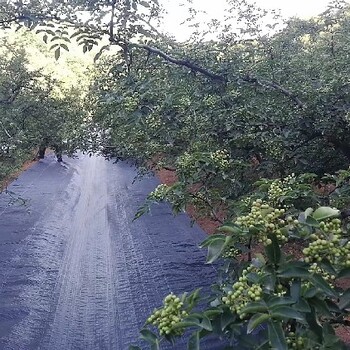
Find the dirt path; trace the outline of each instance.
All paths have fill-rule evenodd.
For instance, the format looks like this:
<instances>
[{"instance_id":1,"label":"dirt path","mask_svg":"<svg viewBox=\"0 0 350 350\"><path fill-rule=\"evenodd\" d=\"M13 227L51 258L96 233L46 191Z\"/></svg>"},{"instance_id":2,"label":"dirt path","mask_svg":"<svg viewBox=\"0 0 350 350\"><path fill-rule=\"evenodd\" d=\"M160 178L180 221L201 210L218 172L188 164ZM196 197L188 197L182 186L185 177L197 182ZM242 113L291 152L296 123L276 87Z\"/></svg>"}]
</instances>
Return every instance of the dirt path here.
<instances>
[{"instance_id":1,"label":"dirt path","mask_svg":"<svg viewBox=\"0 0 350 350\"><path fill-rule=\"evenodd\" d=\"M176 293L191 290L202 285L204 281L209 285L216 276L213 266L204 266L205 252L198 249L197 245L206 236L199 228L190 228L188 216L182 215L174 218L166 205L157 206L151 214L132 223L133 215L146 196L158 183L154 178L133 182L135 170L126 163L113 164L101 158L82 156L78 159L71 159L61 166L50 156L24 172L8 189L28 202L26 206L8 205L10 197L4 193L0 197L0 349L26 350L35 349L55 350L84 349L89 350L106 349L126 350L130 343L137 344L138 331L153 308L161 303L162 297L172 291ZM207 342L202 349L216 349L215 344ZM176 349L186 349L184 342L177 344Z\"/></svg>"}]
</instances>

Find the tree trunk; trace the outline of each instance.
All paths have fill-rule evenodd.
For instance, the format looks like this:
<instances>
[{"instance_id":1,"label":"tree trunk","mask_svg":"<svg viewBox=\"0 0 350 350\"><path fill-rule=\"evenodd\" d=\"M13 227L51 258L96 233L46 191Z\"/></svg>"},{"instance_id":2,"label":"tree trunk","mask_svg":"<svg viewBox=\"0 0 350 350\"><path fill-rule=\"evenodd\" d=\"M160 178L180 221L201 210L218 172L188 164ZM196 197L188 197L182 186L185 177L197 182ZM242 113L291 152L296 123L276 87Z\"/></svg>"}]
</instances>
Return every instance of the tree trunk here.
<instances>
[{"instance_id":1,"label":"tree trunk","mask_svg":"<svg viewBox=\"0 0 350 350\"><path fill-rule=\"evenodd\" d=\"M46 146L45 144L41 144L39 147L38 154L38 159L44 159L45 156Z\"/></svg>"}]
</instances>

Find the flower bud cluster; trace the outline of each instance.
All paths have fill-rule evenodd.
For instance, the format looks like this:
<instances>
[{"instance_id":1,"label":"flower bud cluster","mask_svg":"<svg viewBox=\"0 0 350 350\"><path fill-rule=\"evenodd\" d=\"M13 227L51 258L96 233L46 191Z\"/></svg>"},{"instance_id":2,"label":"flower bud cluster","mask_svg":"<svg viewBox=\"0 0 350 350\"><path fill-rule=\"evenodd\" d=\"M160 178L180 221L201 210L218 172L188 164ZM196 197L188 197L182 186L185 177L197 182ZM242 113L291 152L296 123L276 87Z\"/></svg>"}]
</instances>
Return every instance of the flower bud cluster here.
<instances>
[{"instance_id":1,"label":"flower bud cluster","mask_svg":"<svg viewBox=\"0 0 350 350\"><path fill-rule=\"evenodd\" d=\"M255 268L253 266L249 266L248 268L242 271L242 276L232 285L232 290L227 292L222 298L223 303L228 306L233 313L237 313L241 319L244 319L247 315L243 312L243 308L251 302L257 301L261 300L263 293L262 287L258 284L250 284L246 276L250 272Z\"/></svg>"},{"instance_id":2,"label":"flower bud cluster","mask_svg":"<svg viewBox=\"0 0 350 350\"><path fill-rule=\"evenodd\" d=\"M177 166L181 171L181 169L183 170L192 167L194 162L193 161L193 156L191 156L191 154L187 152L185 152L180 156L178 157L177 162Z\"/></svg>"},{"instance_id":3,"label":"flower bud cluster","mask_svg":"<svg viewBox=\"0 0 350 350\"><path fill-rule=\"evenodd\" d=\"M279 284L276 287L276 289L274 293L274 295L281 297L287 293L287 290L283 285Z\"/></svg>"},{"instance_id":4,"label":"flower bud cluster","mask_svg":"<svg viewBox=\"0 0 350 350\"><path fill-rule=\"evenodd\" d=\"M323 269L316 263L312 263L308 269L310 273L315 274L321 275L326 281L331 283L333 281L336 279L336 276L329 273Z\"/></svg>"},{"instance_id":5,"label":"flower bud cluster","mask_svg":"<svg viewBox=\"0 0 350 350\"><path fill-rule=\"evenodd\" d=\"M273 203L277 203L279 198L287 194L287 192L292 190L291 186L295 183L296 179L294 174L288 176L281 180L277 179L272 182L268 191L268 196L269 200Z\"/></svg>"},{"instance_id":6,"label":"flower bud cluster","mask_svg":"<svg viewBox=\"0 0 350 350\"><path fill-rule=\"evenodd\" d=\"M190 106L191 104L191 100L190 98L186 96L182 96L181 99L180 97L177 104L175 104L175 107L182 108L180 107L185 108L186 108Z\"/></svg>"},{"instance_id":7,"label":"flower bud cluster","mask_svg":"<svg viewBox=\"0 0 350 350\"><path fill-rule=\"evenodd\" d=\"M350 241L342 237L341 220L336 218L329 220L320 223L320 230L318 230L309 237L313 240L307 247L303 249L303 253L305 256L304 261L308 263L320 262L324 259L329 261L334 267L342 268L343 267L350 267Z\"/></svg>"},{"instance_id":8,"label":"flower bud cluster","mask_svg":"<svg viewBox=\"0 0 350 350\"><path fill-rule=\"evenodd\" d=\"M222 170L223 170L227 169L230 165L230 156L229 152L225 149L223 150L219 150L210 153L210 157L212 160L215 166Z\"/></svg>"},{"instance_id":9,"label":"flower bud cluster","mask_svg":"<svg viewBox=\"0 0 350 350\"><path fill-rule=\"evenodd\" d=\"M126 112L132 112L136 110L138 106L138 99L137 99L133 97L129 96L130 97L125 97L123 102L123 106Z\"/></svg>"},{"instance_id":10,"label":"flower bud cluster","mask_svg":"<svg viewBox=\"0 0 350 350\"><path fill-rule=\"evenodd\" d=\"M148 195L148 199L159 201L164 200L169 190L169 186L168 186L165 184L161 184L157 186L154 191L153 191Z\"/></svg>"},{"instance_id":11,"label":"flower bud cluster","mask_svg":"<svg viewBox=\"0 0 350 350\"><path fill-rule=\"evenodd\" d=\"M230 247L226 249L221 255L223 258L230 259L236 258L240 253L241 255L241 251L234 247Z\"/></svg>"},{"instance_id":12,"label":"flower bud cluster","mask_svg":"<svg viewBox=\"0 0 350 350\"><path fill-rule=\"evenodd\" d=\"M293 332L289 332L287 336L286 337L286 341L289 349L292 349L301 350L305 349L306 339L300 336L298 336Z\"/></svg>"},{"instance_id":13,"label":"flower bud cluster","mask_svg":"<svg viewBox=\"0 0 350 350\"><path fill-rule=\"evenodd\" d=\"M206 201L207 199L206 195L203 193L198 191L198 192L195 193L195 198L196 198L202 201Z\"/></svg>"},{"instance_id":14,"label":"flower bud cluster","mask_svg":"<svg viewBox=\"0 0 350 350\"><path fill-rule=\"evenodd\" d=\"M213 108L218 103L219 99L217 96L210 95L205 98L204 97L203 103L206 107Z\"/></svg>"},{"instance_id":15,"label":"flower bud cluster","mask_svg":"<svg viewBox=\"0 0 350 350\"><path fill-rule=\"evenodd\" d=\"M148 126L153 129L158 129L162 124L161 120L160 120L159 116L155 116L151 115L149 117L148 115L145 121Z\"/></svg>"},{"instance_id":16,"label":"flower bud cluster","mask_svg":"<svg viewBox=\"0 0 350 350\"><path fill-rule=\"evenodd\" d=\"M181 322L183 318L188 316L188 314L183 308L183 303L180 298L175 295L171 292L163 301L163 307L159 309L154 310L152 314L147 320L146 324L151 324L159 328L159 335L171 335L180 336L183 332L183 328L174 329L174 326Z\"/></svg>"},{"instance_id":17,"label":"flower bud cluster","mask_svg":"<svg viewBox=\"0 0 350 350\"><path fill-rule=\"evenodd\" d=\"M270 238L267 237L271 234L275 234L277 239L282 242L288 241L288 230L282 230L285 226L289 229L298 224L298 221L290 217L285 219L285 208L275 209L260 199L256 199L252 204L250 213L244 216L238 217L235 222L235 224L247 229L257 228L257 240L265 245L268 245L272 243Z\"/></svg>"}]
</instances>

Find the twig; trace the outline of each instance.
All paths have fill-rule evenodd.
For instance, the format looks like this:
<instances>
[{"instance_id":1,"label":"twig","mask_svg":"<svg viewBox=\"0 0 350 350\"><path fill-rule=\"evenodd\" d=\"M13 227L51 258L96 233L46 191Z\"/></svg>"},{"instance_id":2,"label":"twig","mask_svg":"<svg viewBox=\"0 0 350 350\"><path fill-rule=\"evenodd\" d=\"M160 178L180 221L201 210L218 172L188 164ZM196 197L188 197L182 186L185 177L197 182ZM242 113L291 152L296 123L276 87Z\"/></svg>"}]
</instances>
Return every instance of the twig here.
<instances>
[{"instance_id":1,"label":"twig","mask_svg":"<svg viewBox=\"0 0 350 350\"><path fill-rule=\"evenodd\" d=\"M204 202L210 209L211 215L213 216L214 220L222 224L224 223L219 217L216 212L212 204L206 199L199 196L194 193L190 193L190 195L194 198L198 199Z\"/></svg>"},{"instance_id":2,"label":"twig","mask_svg":"<svg viewBox=\"0 0 350 350\"><path fill-rule=\"evenodd\" d=\"M297 106L303 109L306 108L306 104L301 101L296 95L289 90L274 82L263 80L259 80L258 78L247 75L239 78L240 79L246 82L254 84L261 87L267 88L271 88L280 92L287 97L288 97L293 101L294 101Z\"/></svg>"},{"instance_id":3,"label":"twig","mask_svg":"<svg viewBox=\"0 0 350 350\"><path fill-rule=\"evenodd\" d=\"M7 136L11 139L13 138L11 135L5 127L1 121L0 122L0 123Z\"/></svg>"}]
</instances>

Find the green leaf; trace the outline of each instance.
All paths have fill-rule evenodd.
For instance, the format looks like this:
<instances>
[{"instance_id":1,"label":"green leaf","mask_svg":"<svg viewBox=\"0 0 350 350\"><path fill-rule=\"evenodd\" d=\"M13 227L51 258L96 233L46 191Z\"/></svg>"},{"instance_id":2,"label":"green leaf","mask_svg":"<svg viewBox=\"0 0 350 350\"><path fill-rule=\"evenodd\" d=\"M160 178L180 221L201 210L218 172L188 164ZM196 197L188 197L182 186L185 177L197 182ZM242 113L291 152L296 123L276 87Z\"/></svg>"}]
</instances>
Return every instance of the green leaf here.
<instances>
[{"instance_id":1,"label":"green leaf","mask_svg":"<svg viewBox=\"0 0 350 350\"><path fill-rule=\"evenodd\" d=\"M70 38L73 38L81 34L82 32L83 34L83 30L81 29L79 29L71 35Z\"/></svg>"},{"instance_id":2,"label":"green leaf","mask_svg":"<svg viewBox=\"0 0 350 350\"><path fill-rule=\"evenodd\" d=\"M191 327L199 327L200 323L199 320L193 321L194 320L189 320L185 319L184 321L176 323L173 327L172 325L172 329L181 329Z\"/></svg>"},{"instance_id":3,"label":"green leaf","mask_svg":"<svg viewBox=\"0 0 350 350\"><path fill-rule=\"evenodd\" d=\"M183 322L181 322L174 326L174 328L180 328L187 327L196 326L209 331L212 331L212 327L211 322L208 317L202 314L192 314L185 318ZM183 326L178 327L176 326L181 325Z\"/></svg>"},{"instance_id":4,"label":"green leaf","mask_svg":"<svg viewBox=\"0 0 350 350\"><path fill-rule=\"evenodd\" d=\"M53 36L55 35L54 31L53 31L49 29L45 29L45 32L50 35Z\"/></svg>"},{"instance_id":5,"label":"green leaf","mask_svg":"<svg viewBox=\"0 0 350 350\"><path fill-rule=\"evenodd\" d=\"M326 335L335 335L335 332L332 326L330 325L332 324L326 323L323 326L325 336Z\"/></svg>"},{"instance_id":6,"label":"green leaf","mask_svg":"<svg viewBox=\"0 0 350 350\"><path fill-rule=\"evenodd\" d=\"M340 213L341 212L337 209L336 209L329 207L319 207L319 208L315 210L313 214L313 218L319 221L331 218L339 217Z\"/></svg>"},{"instance_id":7,"label":"green leaf","mask_svg":"<svg viewBox=\"0 0 350 350\"><path fill-rule=\"evenodd\" d=\"M276 276L273 274L268 274L261 278L260 279L260 284L263 284L267 292L273 292L275 288L276 280Z\"/></svg>"},{"instance_id":8,"label":"green leaf","mask_svg":"<svg viewBox=\"0 0 350 350\"><path fill-rule=\"evenodd\" d=\"M231 312L229 310L225 310L221 317L221 330L224 331L226 327L230 325L232 323L236 321L236 315L235 315Z\"/></svg>"},{"instance_id":9,"label":"green leaf","mask_svg":"<svg viewBox=\"0 0 350 350\"><path fill-rule=\"evenodd\" d=\"M221 309L211 309L204 311L204 315L208 317L208 318L212 318L217 316L223 314L223 310Z\"/></svg>"},{"instance_id":10,"label":"green leaf","mask_svg":"<svg viewBox=\"0 0 350 350\"><path fill-rule=\"evenodd\" d=\"M48 49L51 50L54 48L59 46L59 44L57 43L55 44L54 44Z\"/></svg>"},{"instance_id":11,"label":"green leaf","mask_svg":"<svg viewBox=\"0 0 350 350\"><path fill-rule=\"evenodd\" d=\"M301 298L293 305L293 307L294 309L301 312L306 313L311 311L310 305L308 303L305 299Z\"/></svg>"},{"instance_id":12,"label":"green leaf","mask_svg":"<svg viewBox=\"0 0 350 350\"><path fill-rule=\"evenodd\" d=\"M147 8L151 7L150 6L148 2L146 1L140 0L139 3L141 5Z\"/></svg>"},{"instance_id":13,"label":"green leaf","mask_svg":"<svg viewBox=\"0 0 350 350\"><path fill-rule=\"evenodd\" d=\"M338 315L341 311L338 305L338 304L333 301L329 299L326 299L325 301L330 312L334 313L338 313Z\"/></svg>"},{"instance_id":14,"label":"green leaf","mask_svg":"<svg viewBox=\"0 0 350 350\"><path fill-rule=\"evenodd\" d=\"M130 345L128 349L129 350L142 350L140 347L132 345Z\"/></svg>"},{"instance_id":15,"label":"green leaf","mask_svg":"<svg viewBox=\"0 0 350 350\"><path fill-rule=\"evenodd\" d=\"M266 264L266 261L263 255L264 254L259 253L258 252L252 260L252 265L255 267L260 268Z\"/></svg>"},{"instance_id":16,"label":"green leaf","mask_svg":"<svg viewBox=\"0 0 350 350\"><path fill-rule=\"evenodd\" d=\"M156 343L151 345L150 350L160 350L159 343L158 339L156 342Z\"/></svg>"},{"instance_id":17,"label":"green leaf","mask_svg":"<svg viewBox=\"0 0 350 350\"><path fill-rule=\"evenodd\" d=\"M324 293L328 296L337 298L337 294L331 286L319 275L313 275L310 277L310 281L318 288Z\"/></svg>"},{"instance_id":18,"label":"green leaf","mask_svg":"<svg viewBox=\"0 0 350 350\"><path fill-rule=\"evenodd\" d=\"M186 297L186 301L188 305L189 309L191 309L197 304L200 299L200 294L201 288L197 288L196 290L191 293L191 294ZM185 294L183 296L184 298L182 299L185 299Z\"/></svg>"},{"instance_id":19,"label":"green leaf","mask_svg":"<svg viewBox=\"0 0 350 350\"><path fill-rule=\"evenodd\" d=\"M328 317L332 317L332 315L330 311L329 310L328 306L325 301L315 297L316 298L313 298L309 299L309 303L313 306L318 314Z\"/></svg>"},{"instance_id":20,"label":"green leaf","mask_svg":"<svg viewBox=\"0 0 350 350\"><path fill-rule=\"evenodd\" d=\"M281 318L294 319L299 321L303 321L305 320L303 315L299 312L295 310L291 307L287 306L277 306L275 307L270 309L272 313L271 317L274 318Z\"/></svg>"},{"instance_id":21,"label":"green leaf","mask_svg":"<svg viewBox=\"0 0 350 350\"><path fill-rule=\"evenodd\" d=\"M295 301L299 300L301 291L301 281L299 280L293 280L290 287L290 292L291 298Z\"/></svg>"},{"instance_id":22,"label":"green leaf","mask_svg":"<svg viewBox=\"0 0 350 350\"><path fill-rule=\"evenodd\" d=\"M158 343L158 339L156 335L154 333L147 329L143 329L140 331L141 335L141 339L145 340L146 341L151 344L156 344Z\"/></svg>"},{"instance_id":23,"label":"green leaf","mask_svg":"<svg viewBox=\"0 0 350 350\"><path fill-rule=\"evenodd\" d=\"M272 264L277 264L280 262L281 258L281 252L277 239L275 235L270 235L269 237L272 241L272 243L266 246L265 249L267 256L270 262L274 263Z\"/></svg>"},{"instance_id":24,"label":"green leaf","mask_svg":"<svg viewBox=\"0 0 350 350\"><path fill-rule=\"evenodd\" d=\"M206 330L211 331L212 331L212 327L211 322L208 317L207 317L203 315L202 318L202 320L200 324L200 327Z\"/></svg>"},{"instance_id":25,"label":"green leaf","mask_svg":"<svg viewBox=\"0 0 350 350\"><path fill-rule=\"evenodd\" d=\"M230 234L241 234L242 232L242 230L239 226L235 225L223 225L217 229L217 231Z\"/></svg>"},{"instance_id":26,"label":"green leaf","mask_svg":"<svg viewBox=\"0 0 350 350\"><path fill-rule=\"evenodd\" d=\"M100 58L104 51L109 50L110 48L110 46L109 45L105 45L101 47L99 51L95 56L94 58L94 62L98 62L96 61Z\"/></svg>"},{"instance_id":27,"label":"green leaf","mask_svg":"<svg viewBox=\"0 0 350 350\"><path fill-rule=\"evenodd\" d=\"M338 336L330 334L325 334L324 339L324 348L327 349L334 349L345 350L350 348L344 346L344 343L340 340Z\"/></svg>"},{"instance_id":28,"label":"green leaf","mask_svg":"<svg viewBox=\"0 0 350 350\"><path fill-rule=\"evenodd\" d=\"M246 277L248 281L254 283L258 283L260 280L261 276L254 272L251 272L247 274Z\"/></svg>"},{"instance_id":29,"label":"green leaf","mask_svg":"<svg viewBox=\"0 0 350 350\"><path fill-rule=\"evenodd\" d=\"M211 235L202 242L199 246L201 248L208 247L211 243L213 241L217 239L222 239L223 241L226 237L226 235L222 234L215 234Z\"/></svg>"},{"instance_id":30,"label":"green leaf","mask_svg":"<svg viewBox=\"0 0 350 350\"><path fill-rule=\"evenodd\" d=\"M340 309L345 309L349 307L350 305L350 288L349 288L341 295L339 299L339 303L338 305Z\"/></svg>"},{"instance_id":31,"label":"green leaf","mask_svg":"<svg viewBox=\"0 0 350 350\"><path fill-rule=\"evenodd\" d=\"M319 222L314 218L310 216L306 218L305 223L306 224L310 226L318 228L319 226Z\"/></svg>"},{"instance_id":32,"label":"green leaf","mask_svg":"<svg viewBox=\"0 0 350 350\"><path fill-rule=\"evenodd\" d=\"M271 319L268 323L268 328L269 340L271 344L272 349L277 350L288 350L288 348L282 327L281 323L279 322L271 321Z\"/></svg>"},{"instance_id":33,"label":"green leaf","mask_svg":"<svg viewBox=\"0 0 350 350\"><path fill-rule=\"evenodd\" d=\"M267 302L268 307L271 309L278 306L286 305L290 305L294 303L295 301L290 297L286 297L272 296Z\"/></svg>"},{"instance_id":34,"label":"green leaf","mask_svg":"<svg viewBox=\"0 0 350 350\"><path fill-rule=\"evenodd\" d=\"M225 238L218 238L214 240L209 244L208 248L207 259L206 263L208 264L212 263L219 258L221 254L227 246L232 240L232 236L225 236Z\"/></svg>"},{"instance_id":35,"label":"green leaf","mask_svg":"<svg viewBox=\"0 0 350 350\"><path fill-rule=\"evenodd\" d=\"M337 278L339 279L346 278L350 278L350 268L345 268L343 269L338 273Z\"/></svg>"},{"instance_id":36,"label":"green leaf","mask_svg":"<svg viewBox=\"0 0 350 350\"><path fill-rule=\"evenodd\" d=\"M58 60L60 56L61 52L60 51L60 47L58 47L55 51L55 59Z\"/></svg>"},{"instance_id":37,"label":"green leaf","mask_svg":"<svg viewBox=\"0 0 350 350\"><path fill-rule=\"evenodd\" d=\"M258 313L251 317L251 318L248 323L247 328L247 333L249 334L258 326L262 323L268 320L271 316L268 314L267 314Z\"/></svg>"},{"instance_id":38,"label":"green leaf","mask_svg":"<svg viewBox=\"0 0 350 350\"><path fill-rule=\"evenodd\" d=\"M261 301L262 302L254 302L250 303L241 310L242 312L243 313L247 313L245 314L251 313L264 312L268 310L267 306L265 302Z\"/></svg>"},{"instance_id":39,"label":"green leaf","mask_svg":"<svg viewBox=\"0 0 350 350\"><path fill-rule=\"evenodd\" d=\"M52 40L50 40L51 42L61 40L61 37L57 36L54 37L50 39Z\"/></svg>"},{"instance_id":40,"label":"green leaf","mask_svg":"<svg viewBox=\"0 0 350 350\"><path fill-rule=\"evenodd\" d=\"M310 208L310 207L306 209L304 213L305 219L309 217L310 217L310 216L313 212L313 208Z\"/></svg>"},{"instance_id":41,"label":"green leaf","mask_svg":"<svg viewBox=\"0 0 350 350\"><path fill-rule=\"evenodd\" d=\"M292 268L287 268L279 273L278 276L278 277L289 278L303 278L308 279L311 275L311 274L306 268L296 267L290 267Z\"/></svg>"},{"instance_id":42,"label":"green leaf","mask_svg":"<svg viewBox=\"0 0 350 350\"><path fill-rule=\"evenodd\" d=\"M188 344L188 350L199 350L200 348L200 335L198 331L194 333L193 333L189 339Z\"/></svg>"},{"instance_id":43,"label":"green leaf","mask_svg":"<svg viewBox=\"0 0 350 350\"><path fill-rule=\"evenodd\" d=\"M69 49L67 45L62 43L61 42L60 47L62 47L64 50L69 51Z\"/></svg>"},{"instance_id":44,"label":"green leaf","mask_svg":"<svg viewBox=\"0 0 350 350\"><path fill-rule=\"evenodd\" d=\"M332 275L336 275L337 273L333 266L329 261L325 260L324 260L319 263L319 265L320 267L327 272Z\"/></svg>"},{"instance_id":45,"label":"green leaf","mask_svg":"<svg viewBox=\"0 0 350 350\"><path fill-rule=\"evenodd\" d=\"M323 334L323 330L318 321L316 315L315 310L312 306L311 308L311 312L305 314L305 317L307 322L309 326L311 331L317 336L319 342L322 342Z\"/></svg>"}]
</instances>

